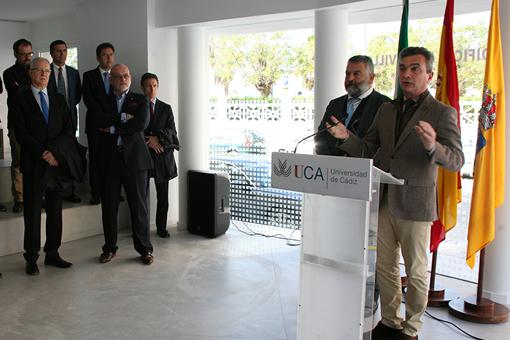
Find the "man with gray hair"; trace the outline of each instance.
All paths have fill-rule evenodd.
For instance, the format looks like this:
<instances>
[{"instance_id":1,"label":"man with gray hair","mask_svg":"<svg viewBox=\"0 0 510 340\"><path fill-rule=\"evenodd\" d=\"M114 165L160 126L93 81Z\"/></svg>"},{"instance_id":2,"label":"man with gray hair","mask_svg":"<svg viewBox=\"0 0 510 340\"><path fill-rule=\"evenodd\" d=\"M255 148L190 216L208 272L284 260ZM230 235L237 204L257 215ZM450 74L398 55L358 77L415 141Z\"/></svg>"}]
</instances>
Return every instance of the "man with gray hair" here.
<instances>
[{"instance_id":1,"label":"man with gray hair","mask_svg":"<svg viewBox=\"0 0 510 340\"><path fill-rule=\"evenodd\" d=\"M21 147L21 171L23 175L24 221L25 225L24 244L24 257L26 261L26 274L35 275L39 274L37 263L38 255L40 248L41 210L43 191L43 184L47 175L51 168L60 169L59 164L63 160L58 158L51 145L57 139L67 136L74 139L71 115L65 97L57 93L48 92L47 87L51 70L49 61L44 58L34 58L30 65L30 78L31 82L29 88L24 90L16 97L9 115L9 120L19 143ZM44 248L46 255L44 263L61 268L69 268L72 264L62 259L58 251L61 244L62 232L62 199L60 193L47 187L44 191L46 202L46 242Z\"/></svg>"},{"instance_id":2,"label":"man with gray hair","mask_svg":"<svg viewBox=\"0 0 510 340\"><path fill-rule=\"evenodd\" d=\"M315 136L315 149L317 154L324 155L333 155L342 156L347 154L336 147L336 139L329 134L326 130L326 123L330 121L331 115L342 122L354 133L362 138L370 126L380 105L390 100L389 98L374 90L373 83L375 76L373 63L370 57L363 55L355 55L349 59L346 67L344 83L347 94L331 100L327 107L323 118L317 130L322 131Z\"/></svg>"},{"instance_id":3,"label":"man with gray hair","mask_svg":"<svg viewBox=\"0 0 510 340\"><path fill-rule=\"evenodd\" d=\"M464 163L464 158L455 109L436 100L427 89L433 75L433 54L424 47L408 47L400 52L398 60L399 70L399 81L404 97L382 105L379 109L372 125L363 139L352 133L335 117L331 118L332 124L326 123L330 133L337 141L337 147L354 156L372 157L377 153L377 167L405 181L402 186L388 185L382 188L378 221L376 277L380 289L381 305L381 321L372 332L372 339L418 339L418 333L422 326L421 318L426 308L428 300L428 262L427 255L432 221L437 219L436 183L438 165L450 171L459 171ZM406 296L406 308L405 319L399 314L402 296L399 265L400 252L403 256L408 282Z\"/></svg>"}]
</instances>

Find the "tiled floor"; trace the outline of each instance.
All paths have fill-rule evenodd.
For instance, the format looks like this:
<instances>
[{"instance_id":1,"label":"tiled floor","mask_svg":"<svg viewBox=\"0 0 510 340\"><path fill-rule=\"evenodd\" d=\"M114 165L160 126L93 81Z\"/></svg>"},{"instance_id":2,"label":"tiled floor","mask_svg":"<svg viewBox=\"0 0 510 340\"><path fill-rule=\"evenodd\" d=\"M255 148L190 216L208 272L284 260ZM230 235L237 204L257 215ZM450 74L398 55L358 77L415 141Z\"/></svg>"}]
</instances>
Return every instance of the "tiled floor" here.
<instances>
[{"instance_id":1,"label":"tiled floor","mask_svg":"<svg viewBox=\"0 0 510 340\"><path fill-rule=\"evenodd\" d=\"M207 239L174 231L170 240L153 238L156 260L152 266L143 266L133 249L129 235L125 233L120 237L120 248L116 258L111 263L100 265L97 260L103 240L100 236L67 243L62 246L61 253L64 258L72 261L74 266L67 270L42 265L43 256L39 259L41 273L37 278L24 274L24 263L20 254L0 258L0 271L4 274L0 281L0 339L139 339L218 340L249 339L253 340L296 339L299 256L300 248L287 246L283 240L247 236L231 228L226 235L215 239ZM466 323L451 317L443 309L428 308L434 315L454 322L482 339L510 339L510 325L481 325ZM425 324L419 339L468 339L451 327L425 317ZM447 279L444 284L457 287L463 294L474 293L474 285Z\"/></svg>"}]
</instances>

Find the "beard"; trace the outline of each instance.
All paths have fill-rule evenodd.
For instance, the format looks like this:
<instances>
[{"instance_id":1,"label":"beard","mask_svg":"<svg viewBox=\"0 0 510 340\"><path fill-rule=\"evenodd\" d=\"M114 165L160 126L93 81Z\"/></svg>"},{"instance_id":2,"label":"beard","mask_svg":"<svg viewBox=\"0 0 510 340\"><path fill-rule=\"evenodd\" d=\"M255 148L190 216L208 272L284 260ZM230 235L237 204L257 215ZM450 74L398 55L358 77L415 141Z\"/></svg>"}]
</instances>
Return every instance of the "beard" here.
<instances>
[{"instance_id":1,"label":"beard","mask_svg":"<svg viewBox=\"0 0 510 340\"><path fill-rule=\"evenodd\" d=\"M369 84L366 82L364 83L359 84L353 83L351 83L346 86L346 90L348 94L352 97L358 97L365 92L369 88Z\"/></svg>"}]
</instances>

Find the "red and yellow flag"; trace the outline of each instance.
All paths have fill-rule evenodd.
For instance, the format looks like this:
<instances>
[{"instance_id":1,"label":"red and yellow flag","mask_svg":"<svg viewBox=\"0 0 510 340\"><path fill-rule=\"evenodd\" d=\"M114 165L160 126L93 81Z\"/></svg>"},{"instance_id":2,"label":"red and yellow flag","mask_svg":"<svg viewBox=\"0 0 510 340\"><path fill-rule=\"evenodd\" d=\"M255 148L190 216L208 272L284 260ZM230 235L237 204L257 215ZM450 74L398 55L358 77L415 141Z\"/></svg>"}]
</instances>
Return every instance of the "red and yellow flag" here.
<instances>
[{"instance_id":1,"label":"red and yellow flag","mask_svg":"<svg viewBox=\"0 0 510 340\"><path fill-rule=\"evenodd\" d=\"M487 47L487 53L482 104L479 115L479 123L474 172L473 190L468 233L468 245L466 259L468 265L473 268L475 263L476 253L492 242L495 236L495 209L504 202L505 170L505 106L503 64L500 31L499 0L493 0Z\"/></svg>"},{"instance_id":2,"label":"red and yellow flag","mask_svg":"<svg viewBox=\"0 0 510 340\"><path fill-rule=\"evenodd\" d=\"M457 69L453 44L454 0L448 0L446 6L442 32L438 64L436 92L436 99L456 109L457 113L457 123L460 129L460 111ZM440 167L438 170L437 189L438 209L438 220L434 221L431 231L430 250L432 252L436 251L441 241L445 240L445 233L454 227L457 222L457 205L461 200L461 183L460 172L453 172Z\"/></svg>"}]
</instances>

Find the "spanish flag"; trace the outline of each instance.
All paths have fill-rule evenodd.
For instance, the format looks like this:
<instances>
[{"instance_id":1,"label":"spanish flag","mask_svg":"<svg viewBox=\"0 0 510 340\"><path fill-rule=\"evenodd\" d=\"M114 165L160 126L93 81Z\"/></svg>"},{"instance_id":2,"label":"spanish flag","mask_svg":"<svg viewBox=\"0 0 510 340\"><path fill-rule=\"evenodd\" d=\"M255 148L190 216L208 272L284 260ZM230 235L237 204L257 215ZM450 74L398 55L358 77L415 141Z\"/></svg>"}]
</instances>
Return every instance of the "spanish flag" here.
<instances>
[{"instance_id":1,"label":"spanish flag","mask_svg":"<svg viewBox=\"0 0 510 340\"><path fill-rule=\"evenodd\" d=\"M503 64L500 33L499 0L493 0L492 4L491 17L487 47L487 54L482 104L479 115L479 123L474 172L474 178L468 234L468 245L466 259L468 265L473 268L475 263L476 253L492 241L495 236L495 209L504 202L505 170L505 109Z\"/></svg>"},{"instance_id":2,"label":"spanish flag","mask_svg":"<svg viewBox=\"0 0 510 340\"><path fill-rule=\"evenodd\" d=\"M457 113L457 123L460 129L460 111L457 69L453 44L453 29L454 7L454 0L448 0L446 6L443 25L440 48L438 64L436 91L436 99L456 109ZM457 205L461 200L461 181L460 172L452 172L441 167L438 169L437 188L438 210L438 220L434 221L431 231L430 250L432 252L436 251L439 245L445 238L445 233L454 227L457 222Z\"/></svg>"}]
</instances>

